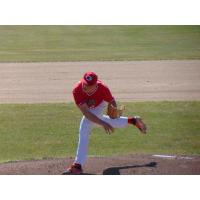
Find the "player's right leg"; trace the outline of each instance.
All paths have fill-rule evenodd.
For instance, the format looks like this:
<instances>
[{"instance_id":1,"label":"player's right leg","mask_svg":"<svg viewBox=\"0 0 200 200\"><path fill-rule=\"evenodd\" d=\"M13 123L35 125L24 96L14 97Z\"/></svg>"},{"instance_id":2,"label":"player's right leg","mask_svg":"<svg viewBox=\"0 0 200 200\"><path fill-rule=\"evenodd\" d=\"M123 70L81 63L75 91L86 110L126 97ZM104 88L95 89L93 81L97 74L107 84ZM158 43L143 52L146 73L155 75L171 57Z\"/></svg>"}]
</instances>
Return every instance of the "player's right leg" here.
<instances>
[{"instance_id":1,"label":"player's right leg","mask_svg":"<svg viewBox=\"0 0 200 200\"><path fill-rule=\"evenodd\" d=\"M138 128L141 132L142 133L146 134L147 128L145 124L142 120L141 117L137 116L133 116L135 117L128 118L128 123L131 124L132 124Z\"/></svg>"},{"instance_id":2,"label":"player's right leg","mask_svg":"<svg viewBox=\"0 0 200 200\"><path fill-rule=\"evenodd\" d=\"M125 127L129 124L131 124L137 127L142 133L146 133L146 126L142 120L139 116L135 116L130 118L131 117L125 117L121 116L121 117L115 119L111 119L109 116L105 115L104 115L100 118L103 120L108 123L115 128L121 128Z\"/></svg>"},{"instance_id":3,"label":"player's right leg","mask_svg":"<svg viewBox=\"0 0 200 200\"><path fill-rule=\"evenodd\" d=\"M114 128L122 128L127 126L128 124L128 117L122 117L122 116L118 118L114 119L112 119L107 115L103 115L101 118L102 120L108 123Z\"/></svg>"}]
</instances>

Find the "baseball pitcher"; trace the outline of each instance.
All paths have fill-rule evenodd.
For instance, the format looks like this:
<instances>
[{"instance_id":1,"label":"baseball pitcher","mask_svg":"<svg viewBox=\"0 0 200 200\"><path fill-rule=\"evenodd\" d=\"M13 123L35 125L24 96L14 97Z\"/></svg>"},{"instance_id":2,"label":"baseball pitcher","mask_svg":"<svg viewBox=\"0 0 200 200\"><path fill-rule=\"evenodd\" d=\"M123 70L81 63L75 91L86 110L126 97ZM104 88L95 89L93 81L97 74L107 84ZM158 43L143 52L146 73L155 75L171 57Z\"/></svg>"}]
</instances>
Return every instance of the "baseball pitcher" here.
<instances>
[{"instance_id":1,"label":"baseball pitcher","mask_svg":"<svg viewBox=\"0 0 200 200\"><path fill-rule=\"evenodd\" d=\"M142 133L146 133L146 127L142 120L139 116L127 117L121 116L122 114L123 108L119 109L117 106L115 99L112 95L108 87L100 80L98 80L98 76L94 72L90 72L85 73L83 77L76 85L73 90L73 96L76 104L80 110L84 114L80 123L79 134L79 139L77 151L74 163L62 174L81 174L83 171L82 167L87 159L89 135L94 127L103 127L108 134L111 134L114 130L114 128L122 128L127 126L131 124L137 127ZM103 115L103 111L107 106L107 115Z\"/></svg>"}]
</instances>

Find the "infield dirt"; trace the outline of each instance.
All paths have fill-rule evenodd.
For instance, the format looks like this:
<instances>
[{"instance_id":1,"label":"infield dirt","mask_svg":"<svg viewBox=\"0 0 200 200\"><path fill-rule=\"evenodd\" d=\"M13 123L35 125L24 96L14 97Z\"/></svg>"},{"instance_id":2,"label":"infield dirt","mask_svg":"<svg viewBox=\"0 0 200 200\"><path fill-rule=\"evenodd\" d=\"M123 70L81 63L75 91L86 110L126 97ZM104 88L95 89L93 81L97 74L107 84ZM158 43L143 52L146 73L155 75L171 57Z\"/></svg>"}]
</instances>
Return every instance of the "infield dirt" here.
<instances>
[{"instance_id":1,"label":"infield dirt","mask_svg":"<svg viewBox=\"0 0 200 200\"><path fill-rule=\"evenodd\" d=\"M114 62L67 62L45 63L0 63L0 103L32 103L55 102L68 102L73 101L71 92L75 83L80 80L84 73L89 70L95 71L103 81L107 84L118 101L145 101L168 100L200 100L200 60L176 61L146 61Z\"/></svg>"},{"instance_id":2,"label":"infield dirt","mask_svg":"<svg viewBox=\"0 0 200 200\"><path fill-rule=\"evenodd\" d=\"M84 168L84 174L89 175L89 174L118 175L145 174L158 174L169 175L200 174L200 157L190 157L186 159L180 157L172 158L158 158L148 155L128 155L126 156L103 157L89 158ZM37 175L57 175L61 174L67 167L67 166L73 162L72 157L67 159L52 159L32 161L24 161L2 164L0 166L0 174L24 174L28 175L32 174Z\"/></svg>"}]
</instances>

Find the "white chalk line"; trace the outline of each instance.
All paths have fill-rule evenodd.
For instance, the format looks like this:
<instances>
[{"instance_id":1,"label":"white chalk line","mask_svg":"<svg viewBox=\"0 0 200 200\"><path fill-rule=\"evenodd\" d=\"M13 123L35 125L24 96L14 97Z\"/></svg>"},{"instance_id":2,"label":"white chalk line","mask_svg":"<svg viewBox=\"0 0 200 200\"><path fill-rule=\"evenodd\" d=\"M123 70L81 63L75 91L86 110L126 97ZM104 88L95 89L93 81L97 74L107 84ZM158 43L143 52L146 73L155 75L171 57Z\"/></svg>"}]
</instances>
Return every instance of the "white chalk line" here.
<instances>
[{"instance_id":1,"label":"white chalk line","mask_svg":"<svg viewBox=\"0 0 200 200\"><path fill-rule=\"evenodd\" d=\"M174 159L185 159L189 160L194 159L192 157L184 156L170 155L168 155L156 154L151 156L161 158Z\"/></svg>"}]
</instances>

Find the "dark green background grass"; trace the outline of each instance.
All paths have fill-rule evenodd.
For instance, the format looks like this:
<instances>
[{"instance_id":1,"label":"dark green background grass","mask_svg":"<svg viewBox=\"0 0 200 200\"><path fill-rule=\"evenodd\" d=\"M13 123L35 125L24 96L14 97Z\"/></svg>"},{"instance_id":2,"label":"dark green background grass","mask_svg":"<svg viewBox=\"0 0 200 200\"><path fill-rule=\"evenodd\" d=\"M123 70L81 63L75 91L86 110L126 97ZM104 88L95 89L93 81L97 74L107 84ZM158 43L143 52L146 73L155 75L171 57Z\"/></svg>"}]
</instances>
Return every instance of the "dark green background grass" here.
<instances>
[{"instance_id":1,"label":"dark green background grass","mask_svg":"<svg viewBox=\"0 0 200 200\"><path fill-rule=\"evenodd\" d=\"M200 59L200 26L0 26L0 62L10 62L53 61L82 61L123 60L146 60L169 59Z\"/></svg>"},{"instance_id":2,"label":"dark green background grass","mask_svg":"<svg viewBox=\"0 0 200 200\"><path fill-rule=\"evenodd\" d=\"M144 119L148 126L148 135L141 135L137 129L131 126L123 129L117 129L113 135L106 135L103 129L95 129L91 135L90 142L89 155L98 156L104 156L130 154L165 154L200 155L200 102L142 102L138 103L125 103L126 107L125 115L130 115L134 114L141 115ZM0 162L14 161L17 160L50 158L70 156L74 156L75 154L78 137L78 131L81 113L72 103L69 104L0 104Z\"/></svg>"}]
</instances>

